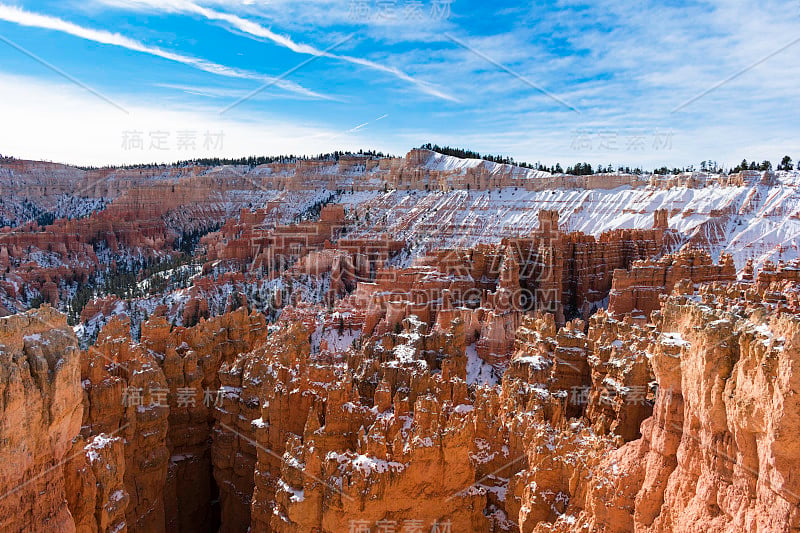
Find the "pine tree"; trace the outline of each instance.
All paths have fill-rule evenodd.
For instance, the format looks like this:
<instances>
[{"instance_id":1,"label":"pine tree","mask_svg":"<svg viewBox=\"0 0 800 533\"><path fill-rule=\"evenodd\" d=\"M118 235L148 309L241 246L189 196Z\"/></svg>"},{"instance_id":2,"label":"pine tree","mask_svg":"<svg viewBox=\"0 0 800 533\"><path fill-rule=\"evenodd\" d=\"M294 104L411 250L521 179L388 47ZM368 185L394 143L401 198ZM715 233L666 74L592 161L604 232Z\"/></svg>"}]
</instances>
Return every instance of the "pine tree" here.
<instances>
[{"instance_id":1,"label":"pine tree","mask_svg":"<svg viewBox=\"0 0 800 533\"><path fill-rule=\"evenodd\" d=\"M749 165L746 159L743 159L741 163L736 167L733 170L734 173L739 172L746 170L748 170L749 166Z\"/></svg>"}]
</instances>

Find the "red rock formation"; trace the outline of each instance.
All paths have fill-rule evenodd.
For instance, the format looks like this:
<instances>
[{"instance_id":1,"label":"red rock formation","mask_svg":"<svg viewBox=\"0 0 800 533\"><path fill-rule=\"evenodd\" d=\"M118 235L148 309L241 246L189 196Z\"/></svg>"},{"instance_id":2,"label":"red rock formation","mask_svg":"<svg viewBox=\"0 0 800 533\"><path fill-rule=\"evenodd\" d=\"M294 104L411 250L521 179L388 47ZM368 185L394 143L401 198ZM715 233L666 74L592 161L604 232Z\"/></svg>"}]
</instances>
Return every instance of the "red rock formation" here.
<instances>
[{"instance_id":1,"label":"red rock formation","mask_svg":"<svg viewBox=\"0 0 800 533\"><path fill-rule=\"evenodd\" d=\"M103 531L127 531L125 511L129 502L129 495L126 490L123 480L125 464L123 441L121 437L110 438L102 433L92 437L88 444L82 436L76 437L69 455L69 460L65 462L63 468L66 487L67 502L75 524L75 531L83 533Z\"/></svg>"},{"instance_id":2,"label":"red rock formation","mask_svg":"<svg viewBox=\"0 0 800 533\"><path fill-rule=\"evenodd\" d=\"M635 262L629 271L615 269L609 303L609 310L613 315L619 316L635 312L639 316L647 317L650 313L658 308L658 297L662 294L669 294L679 280L689 279L695 284L717 281L727 281L732 282L736 280L736 270L731 256L723 254L719 265L714 264L709 254L704 250L693 248L686 248L675 254L669 254L656 260L648 260Z\"/></svg>"},{"instance_id":3,"label":"red rock formation","mask_svg":"<svg viewBox=\"0 0 800 533\"><path fill-rule=\"evenodd\" d=\"M145 323L140 344L131 343L125 321L110 321L81 364L86 406L82 436L72 441L80 411L77 361L55 364L54 382L31 377L29 391L60 391L58 406L68 397L58 377L72 363L72 416L57 416L60 450L44 447L45 465L70 452L70 459L48 476L49 504L36 507L30 498L24 520L53 520L63 530L197 531L220 525L222 531L341 531L356 527L419 525L465 531L644 531L739 530L778 531L800 525L793 468L799 459L790 432L799 407L793 396L800 323L788 310L788 296L800 290L790 279L759 285L754 282L702 285L698 294L689 280L678 283L648 326L598 313L589 320L587 334L580 320L558 328L554 316L540 312L520 318L508 367L497 385L476 386L480 359L471 359L467 324L446 305L434 328L412 315L401 320L399 328L350 341L349 332L367 318L311 306L290 309L268 338L263 319L243 309L189 328L173 328L161 317ZM2 342L9 352L41 357L42 377L50 373L49 356L64 352L57 338L74 343L60 318L44 307L38 314L7 319ZM514 255L507 251L497 293L518 284ZM22 421L13 428L31 439L33 426ZM213 516L214 486L219 489L220 515ZM49 317L62 325L51 331L40 324ZM141 403L134 400L131 387L142 389ZM4 529L24 530L14 518ZM787 299L772 301L779 286ZM651 381L659 390L652 406ZM39 327L39 337L21 333ZM37 426L45 436L53 428Z\"/></svg>"},{"instance_id":4,"label":"red rock formation","mask_svg":"<svg viewBox=\"0 0 800 533\"><path fill-rule=\"evenodd\" d=\"M252 268L263 268L270 272L281 270L309 252L320 250L338 237L345 220L344 205L323 205L318 221L308 221L290 225L276 224L267 230L265 222L272 210L260 210L252 214L243 210L238 223L232 219L227 222L219 232L204 237L202 242L208 249L208 260L232 260L251 264Z\"/></svg>"},{"instance_id":5,"label":"red rock formation","mask_svg":"<svg viewBox=\"0 0 800 533\"><path fill-rule=\"evenodd\" d=\"M633 325L629 317L623 322L617 321L602 311L592 317L587 336L587 350L592 371L592 382L586 398L586 417L590 420L595 431L603 434L611 432L621 436L626 442L640 437L639 429L641 422L651 414L653 392L650 387L652 376L649 364L649 346L652 340L650 329Z\"/></svg>"},{"instance_id":6,"label":"red rock formation","mask_svg":"<svg viewBox=\"0 0 800 533\"><path fill-rule=\"evenodd\" d=\"M793 466L797 464L797 448L791 443L798 405L792 389L796 387L799 325L796 316L764 314L770 308L737 287L718 287L708 292L701 305L687 296L670 296L656 320L662 334L654 348L653 366L659 386L653 417L642 424L642 438L613 451L601 464L597 473L604 482L587 484L587 500L576 502L574 512L580 512L579 523L612 531L691 531L701 527L706 531L787 531L800 526L797 497L798 485ZM741 303L735 312L731 302Z\"/></svg>"},{"instance_id":7,"label":"red rock formation","mask_svg":"<svg viewBox=\"0 0 800 533\"><path fill-rule=\"evenodd\" d=\"M457 494L460 489L469 489L474 479L467 453L473 446L467 412L454 407L466 400L464 382L449 373L450 367L464 375L464 362L452 364L442 360L442 377L414 384L416 369L431 364L418 358L429 344L443 350L449 336L425 334L423 323L406 321L407 333L385 337L383 348L369 347L387 355L374 354L380 359L389 356L383 364L370 357L362 363L384 375L377 386L342 374L322 358L310 355L308 345L284 348L270 358L271 350L247 357L265 358L272 370L260 418L253 423L258 451L252 509L252 531L346 530L352 522L397 524L399 528L406 521L421 520L428 528L433 521L446 522L461 530L485 529L480 493ZM428 492L437 505L424 507L415 495ZM289 329L281 339L297 338L296 330ZM373 390L376 409L369 408L372 398L361 399ZM442 486L431 487L431 478L443 480ZM446 349L455 355L460 351L452 346ZM279 339L280 346L292 346Z\"/></svg>"},{"instance_id":8,"label":"red rock formation","mask_svg":"<svg viewBox=\"0 0 800 533\"><path fill-rule=\"evenodd\" d=\"M690 250L656 259L680 240L667 226L671 213L656 210L652 230L613 230L596 237L560 229L558 210L541 210L538 230L484 244L419 253L418 243L385 238L386 220L371 220L369 229L349 239L354 219L368 214L353 201L323 207L318 220L292 224L274 195L262 207L246 210L200 241L203 275L162 302L134 342L126 318L111 319L79 359L73 334L50 308L0 321L3 363L0 384L0 452L3 462L2 530L298 532L393 530L525 532L538 531L782 531L798 527L795 431L800 290L796 266L766 264L737 283L731 258L713 266L708 254ZM29 288L50 302L62 302L67 286L106 266L93 253L102 240L123 259L130 248L150 257L166 257L178 229L195 230L204 218L223 220L231 209L217 194L242 187L381 189L386 185L423 189L645 185L646 177L616 175L550 177L484 161L449 170L430 152L417 149L403 159L361 157L283 162L258 167L168 168L77 173L55 166L44 169L73 181L108 178L112 184L96 186L117 198L107 210L79 220L58 221L43 231L35 224L0 234L0 265L10 269L1 285L9 312ZM265 286L283 312L268 319L247 309L257 301L244 289ZM83 319L116 313L122 298L104 297L84 308ZM705 177L690 173L652 181L652 187L703 186ZM8 172L26 172L40 196L36 167L19 163ZM710 212L715 224L733 214L732 206ZM739 174L724 185L750 183L754 177ZM601 311L610 290L610 312Z\"/></svg>"},{"instance_id":9,"label":"red rock formation","mask_svg":"<svg viewBox=\"0 0 800 533\"><path fill-rule=\"evenodd\" d=\"M529 239L508 239L498 246L480 246L467 250L442 250L406 269L382 269L377 272L374 283L359 283L356 293L356 305L366 307L366 334L389 332L406 317L414 315L431 325L438 324L445 327L458 315L465 323L469 343L477 341L478 355L489 362L508 360L514 344L514 335L524 312L534 309L552 312L559 326L565 323L565 308L572 315L588 317L608 297L614 270L628 267L636 260L660 255L669 245L672 235L663 229L614 231L604 234L599 239L579 233L565 234L558 230L558 212L540 211L540 229ZM665 217L659 215L659 225Z\"/></svg>"},{"instance_id":10,"label":"red rock formation","mask_svg":"<svg viewBox=\"0 0 800 533\"><path fill-rule=\"evenodd\" d=\"M84 428L88 435L104 432L125 436L125 486L130 499L126 512L128 527L136 530L159 531L167 530L194 531L212 527L215 520L211 503L214 496L210 442L213 404L220 389L218 370L223 363L248 350L265 334L263 317L248 314L244 307L234 312L208 321L201 320L194 328L172 328L163 317L153 318L142 326L142 339L139 345L131 344L128 324L120 319L114 319L104 327L95 346L87 352L84 367L84 383L87 407Z\"/></svg>"},{"instance_id":11,"label":"red rock formation","mask_svg":"<svg viewBox=\"0 0 800 533\"><path fill-rule=\"evenodd\" d=\"M37 528L52 531L74 531L75 526L67 504L67 495L62 462L69 457L73 437L78 434L82 412L80 382L80 357L75 336L67 326L64 317L46 306L35 311L0 319L0 360L0 473L0 531L21 532Z\"/></svg>"}]
</instances>

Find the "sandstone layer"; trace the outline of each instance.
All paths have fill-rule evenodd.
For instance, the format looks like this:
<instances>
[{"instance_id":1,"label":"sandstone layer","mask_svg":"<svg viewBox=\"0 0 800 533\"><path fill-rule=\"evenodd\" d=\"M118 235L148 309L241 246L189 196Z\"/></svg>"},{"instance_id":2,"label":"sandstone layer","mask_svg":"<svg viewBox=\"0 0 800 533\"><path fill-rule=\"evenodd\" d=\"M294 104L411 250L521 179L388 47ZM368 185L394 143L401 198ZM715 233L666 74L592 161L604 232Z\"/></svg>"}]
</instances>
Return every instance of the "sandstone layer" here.
<instances>
[{"instance_id":1,"label":"sandstone layer","mask_svg":"<svg viewBox=\"0 0 800 533\"><path fill-rule=\"evenodd\" d=\"M247 166L221 165L88 170L13 160L0 163L0 188L28 183L36 209L27 205L0 235L0 313L0 388L0 531L362 532L729 531L783 532L800 529L796 399L800 333L800 267L779 247L757 240L748 259L739 239L793 212L785 184L794 174L746 172L734 175L556 175L483 161L459 161L421 149L399 158L350 155ZM52 190L52 177L91 192L81 201L62 184Z\"/></svg>"}]
</instances>

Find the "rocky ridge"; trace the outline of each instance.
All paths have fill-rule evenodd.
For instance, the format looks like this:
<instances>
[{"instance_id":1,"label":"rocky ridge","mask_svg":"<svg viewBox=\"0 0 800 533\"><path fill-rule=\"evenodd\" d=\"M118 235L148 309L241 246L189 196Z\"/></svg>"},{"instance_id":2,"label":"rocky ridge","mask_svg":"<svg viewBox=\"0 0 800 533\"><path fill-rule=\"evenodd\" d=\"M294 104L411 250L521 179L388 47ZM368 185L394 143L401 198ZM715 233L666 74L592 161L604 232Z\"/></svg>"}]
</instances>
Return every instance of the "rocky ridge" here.
<instances>
[{"instance_id":1,"label":"rocky ridge","mask_svg":"<svg viewBox=\"0 0 800 533\"><path fill-rule=\"evenodd\" d=\"M258 168L191 168L148 183L146 175L120 171L114 203L85 219L56 221L42 232L33 224L0 234L0 259L7 268L4 302L24 307L31 294L60 307L81 278L104 279L105 292L82 308L76 328L49 305L0 319L0 454L1 530L314 532L395 530L523 532L564 531L787 531L799 527L794 430L800 270L795 263L768 260L770 243L758 242L751 259L723 253L732 225L769 224L795 209L787 199L779 214L772 202L784 192L759 196L790 175L747 174L731 177L674 176L645 181L639 177L599 176L563 181L561 191L538 188L545 175L414 151L404 159L281 162ZM232 198L255 176L276 190L226 203L207 201L216 185ZM169 270L127 270L132 252L170 266ZM668 207L673 188L693 198L706 212ZM605 213L603 201L647 196L647 208L618 207ZM12 171L40 176L67 169L24 166ZM329 189L313 192L297 187L296 175ZM221 223L197 233L204 216ZM350 192L336 190L344 176L353 181ZM399 190L381 192L392 175ZM484 222L498 212L509 215L491 225ZM580 231L594 219L604 230ZM131 217L133 229L124 228L118 217ZM600 221L619 216L613 228ZM157 205L169 189L176 196ZM54 235L70 236L54 247Z\"/></svg>"},{"instance_id":2,"label":"rocky ridge","mask_svg":"<svg viewBox=\"0 0 800 533\"><path fill-rule=\"evenodd\" d=\"M791 430L797 410L792 395L798 324L796 316L764 298L782 282L773 281L765 291L748 282L702 284L698 292L688 280L680 282L645 326L599 311L585 327L579 320L557 327L551 314L540 313L521 319L509 364L497 386L477 386L468 382L469 351L463 319L432 329L412 316L404 320L401 329L362 339L343 350L337 347L338 325L325 326L318 346L303 320L286 322L267 337L263 319L242 309L191 328L172 328L157 317L147 323L141 343L131 344L123 323L110 323L94 348L80 355L60 316L46 309L6 320L5 350L40 358L44 380L30 372L23 396L69 408L15 432L27 441L55 434L27 471L3 479L38 482L37 472L48 472L47 493L57 495L51 505L30 505L33 516L10 513L6 530L31 520L65 530L199 530L213 523L212 491L219 490L219 522L223 531L339 531L353 523L446 524L458 531L595 531L688 531L699 522L710 530L780 531L798 523ZM70 355L48 367L48 348ZM142 401L127 405L122 397L141 387ZM178 397L183 386L195 392L194 401ZM203 402L203 386L216 392ZM3 439L15 439L6 425Z\"/></svg>"}]
</instances>

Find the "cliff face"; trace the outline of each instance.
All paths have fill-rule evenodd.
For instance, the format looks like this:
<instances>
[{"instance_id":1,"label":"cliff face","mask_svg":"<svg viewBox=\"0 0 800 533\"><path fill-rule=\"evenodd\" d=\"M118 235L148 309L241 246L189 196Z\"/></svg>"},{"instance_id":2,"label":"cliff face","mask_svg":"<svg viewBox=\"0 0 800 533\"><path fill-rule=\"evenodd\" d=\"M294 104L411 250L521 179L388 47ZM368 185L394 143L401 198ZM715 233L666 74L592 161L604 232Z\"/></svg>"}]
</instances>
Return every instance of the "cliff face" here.
<instances>
[{"instance_id":1,"label":"cliff face","mask_svg":"<svg viewBox=\"0 0 800 533\"><path fill-rule=\"evenodd\" d=\"M128 324L114 319L103 330L96 344L82 355L63 314L45 308L1 320L0 327L3 361L2 398L3 488L3 531L26 531L34 523L55 531L187 531L214 530L220 519L212 501L218 497L212 474L211 432L215 419L212 412L225 390L218 375L220 367L251 348L265 334L263 317L248 314L244 308L190 329L172 327L159 317L144 325L141 344L131 344ZM220 485L227 487L225 471L219 470Z\"/></svg>"},{"instance_id":2,"label":"cliff face","mask_svg":"<svg viewBox=\"0 0 800 533\"><path fill-rule=\"evenodd\" d=\"M126 511L128 527L137 531L190 531L213 530L220 518L212 502L218 494L212 475L212 454L211 433L214 407L223 391L218 373L221 366L252 347L265 334L263 316L248 314L244 307L236 311L199 324L192 328L172 328L163 318L155 317L143 325L141 343L131 344L128 324L118 319L107 324L94 347L85 353L83 379L87 409L82 432L88 437L103 432L120 435L125 438L124 455L125 489L130 496Z\"/></svg>"},{"instance_id":3,"label":"cliff face","mask_svg":"<svg viewBox=\"0 0 800 533\"><path fill-rule=\"evenodd\" d=\"M52 531L75 531L75 526L67 504L62 462L69 457L73 439L80 429L82 411L80 380L80 355L75 338L64 317L48 308L0 319L0 531L29 531L34 524Z\"/></svg>"},{"instance_id":4,"label":"cliff face","mask_svg":"<svg viewBox=\"0 0 800 533\"><path fill-rule=\"evenodd\" d=\"M274 369L285 379L263 404L259 421L255 424L258 441L283 455L261 449L256 467L256 490L253 497L253 531L347 530L352 524L400 524L416 521L428 527L433 523L450 523L456 530L482 530L488 526L483 513L485 495L467 490L474 481L474 472L469 456L475 449L463 375L466 362L426 358L424 354L442 350L457 355L464 346L457 332L427 334L423 324L406 321L404 333L384 338L382 345L369 344L359 359L350 360L346 367L328 366L331 353L310 354L303 349L286 354ZM441 367L441 375L432 376L427 369ZM398 358L390 354L407 354Z\"/></svg>"},{"instance_id":5,"label":"cliff face","mask_svg":"<svg viewBox=\"0 0 800 533\"><path fill-rule=\"evenodd\" d=\"M63 467L66 489L67 502L75 525L75 532L90 533L108 531L128 531L125 512L130 502L130 496L124 484L125 461L123 437L111 437L101 433L90 438L88 442L81 436L75 438L67 460Z\"/></svg>"},{"instance_id":6,"label":"cliff face","mask_svg":"<svg viewBox=\"0 0 800 533\"><path fill-rule=\"evenodd\" d=\"M173 327L157 316L144 324L141 342L132 344L126 322L110 321L91 350L80 353L62 316L47 308L1 320L0 336L3 346L3 443L5 488L3 530L24 531L27 524L43 524L56 531L337 531L384 526L459 531L525 532L564 531L786 531L800 526L798 452L792 437L800 419L797 395L800 354L800 320L787 306L800 287L787 280L693 286L687 279L676 284L648 325L600 311L586 323L576 319L559 328L553 315L541 312L521 317L507 364L491 364L478 356L466 323L455 313L447 325L440 316L433 328L412 314L384 333L360 336L355 328L367 325L363 315L341 320L324 308L290 308L268 336L264 318L241 309L190 328ZM517 280L507 269L502 277L504 288Z\"/></svg>"},{"instance_id":7,"label":"cliff face","mask_svg":"<svg viewBox=\"0 0 800 533\"><path fill-rule=\"evenodd\" d=\"M599 466L604 484L587 483L587 500L576 504L581 523L609 531L693 531L701 524L704 531L790 531L800 526L797 495L800 485L796 470L799 449L792 443L798 420L798 376L800 323L794 315L769 316L769 308L753 301L753 296L736 287L710 291L700 304L691 297L676 295L667 300L656 322L662 332L653 351L652 364L659 387L652 417L642 424L642 438L613 451Z\"/></svg>"},{"instance_id":8,"label":"cliff face","mask_svg":"<svg viewBox=\"0 0 800 533\"><path fill-rule=\"evenodd\" d=\"M737 272L731 255L723 254L719 264L714 264L709 253L705 250L688 248L674 254L668 254L658 259L635 261L629 270L621 269L615 270L609 298L609 311L618 316L634 313L644 318L659 307L658 295L670 293L679 281L688 280L695 284L715 282L734 282L737 278Z\"/></svg>"},{"instance_id":9,"label":"cliff face","mask_svg":"<svg viewBox=\"0 0 800 533\"><path fill-rule=\"evenodd\" d=\"M649 229L612 229L593 235L567 230L602 192L571 201L567 217L557 190L541 194L537 228L528 228L532 209L512 193L368 194L330 206L298 181L337 186L331 161L308 161L253 169L224 167L168 176L148 189L123 171L118 177L132 181L108 209L84 219L59 221L40 233L37 225L0 235L0 265L9 269L1 288L18 299L34 290L44 299L61 305L76 283L115 256L124 264L133 249L152 259L172 254L178 240L199 240L198 261L152 276L128 271L128 287L84 307L85 321L112 314L86 352L75 352L76 340L62 317L47 307L0 322L2 352L0 448L5 495L0 495L0 529L15 531L32 527L69 531L135 531L314 532L396 530L523 532L542 531L782 531L798 526L796 465L800 464L791 439L800 417L795 399L800 268L767 263L756 276L752 263L737 284L734 261L727 255L715 266L708 252L689 249L659 257L688 238L668 226L688 213L623 208ZM406 159L367 163L353 157L342 164L354 173L370 171L409 187L477 184L485 188L507 185L520 177L494 165L480 164L450 171L421 151ZM238 209L246 200L217 204L213 185L227 192L252 177L289 190L282 200L305 199L296 213L274 201L257 210ZM138 317L134 305L118 305L135 287L171 287L163 300L141 298ZM199 239L200 215L227 220L221 229ZM498 211L523 224L512 231L491 219ZM591 178L600 187L620 185L619 175ZM712 219L734 216L732 207L713 211ZM661 192L655 184L646 194L648 207ZM420 244L419 233L429 230L435 239ZM267 315L249 311L247 304L267 307Z\"/></svg>"}]
</instances>

